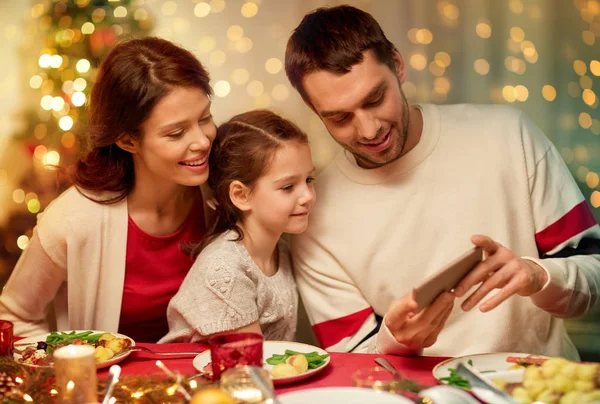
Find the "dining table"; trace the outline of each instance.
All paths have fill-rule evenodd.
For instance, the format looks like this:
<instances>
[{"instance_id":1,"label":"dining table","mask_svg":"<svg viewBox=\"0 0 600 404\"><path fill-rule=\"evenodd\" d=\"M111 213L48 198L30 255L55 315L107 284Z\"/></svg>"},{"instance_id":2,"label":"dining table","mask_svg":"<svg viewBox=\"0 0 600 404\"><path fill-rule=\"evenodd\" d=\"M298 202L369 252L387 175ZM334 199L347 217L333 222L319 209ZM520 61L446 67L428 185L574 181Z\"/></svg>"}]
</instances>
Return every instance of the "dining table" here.
<instances>
[{"instance_id":1,"label":"dining table","mask_svg":"<svg viewBox=\"0 0 600 404\"><path fill-rule=\"evenodd\" d=\"M432 373L432 369L439 363L448 358L427 356L404 357L390 355L355 353L344 353L330 352L330 363L321 371L306 379L291 384L276 386L275 391L280 394L302 389L309 389L323 387L347 387L353 385L352 374L360 369L373 367L377 365L373 359L380 357L385 357L407 378L426 388L438 384ZM133 351L129 356L119 363L122 375L147 375L163 372L155 363L159 359L167 368L174 372L178 372L184 376L191 376L199 372L193 365L194 355L178 356L162 355L141 351ZM162 344L141 343L136 344L156 352L196 352L200 353L208 349L207 345L196 343L178 343ZM98 378L104 378L108 377L108 369L98 370Z\"/></svg>"}]
</instances>

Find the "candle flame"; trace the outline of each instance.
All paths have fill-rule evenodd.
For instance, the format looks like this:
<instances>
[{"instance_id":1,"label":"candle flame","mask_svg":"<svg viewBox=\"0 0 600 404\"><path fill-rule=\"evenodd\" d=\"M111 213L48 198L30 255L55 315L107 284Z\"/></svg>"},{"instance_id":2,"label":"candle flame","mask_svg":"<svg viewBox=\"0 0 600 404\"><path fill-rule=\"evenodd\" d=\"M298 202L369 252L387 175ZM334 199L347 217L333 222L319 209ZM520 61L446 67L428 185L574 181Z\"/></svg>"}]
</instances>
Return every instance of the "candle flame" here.
<instances>
[{"instance_id":1,"label":"candle flame","mask_svg":"<svg viewBox=\"0 0 600 404\"><path fill-rule=\"evenodd\" d=\"M133 398L140 398L145 394L141 391L138 391L131 394L132 399Z\"/></svg>"},{"instance_id":2,"label":"candle flame","mask_svg":"<svg viewBox=\"0 0 600 404\"><path fill-rule=\"evenodd\" d=\"M174 395L177 390L178 385L174 385L170 387L166 390L166 391L169 396Z\"/></svg>"}]
</instances>

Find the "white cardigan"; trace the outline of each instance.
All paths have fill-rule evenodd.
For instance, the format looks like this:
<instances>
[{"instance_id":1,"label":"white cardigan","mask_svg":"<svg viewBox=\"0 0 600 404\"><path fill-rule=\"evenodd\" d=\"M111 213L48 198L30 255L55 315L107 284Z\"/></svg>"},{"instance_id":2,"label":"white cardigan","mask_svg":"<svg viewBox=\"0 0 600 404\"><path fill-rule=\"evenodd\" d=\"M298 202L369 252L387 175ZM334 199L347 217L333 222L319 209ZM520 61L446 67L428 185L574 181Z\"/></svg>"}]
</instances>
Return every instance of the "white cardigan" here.
<instances>
[{"instance_id":1,"label":"white cardigan","mask_svg":"<svg viewBox=\"0 0 600 404\"><path fill-rule=\"evenodd\" d=\"M15 326L15 335L27 337L41 334L55 328L48 323L48 306L53 300L57 330L93 329L114 332L118 331L120 316L125 273L128 220L127 198L112 205L103 205L89 200L72 186L50 204L39 217L30 244L23 252L0 297L0 318L12 321Z\"/></svg>"}]
</instances>

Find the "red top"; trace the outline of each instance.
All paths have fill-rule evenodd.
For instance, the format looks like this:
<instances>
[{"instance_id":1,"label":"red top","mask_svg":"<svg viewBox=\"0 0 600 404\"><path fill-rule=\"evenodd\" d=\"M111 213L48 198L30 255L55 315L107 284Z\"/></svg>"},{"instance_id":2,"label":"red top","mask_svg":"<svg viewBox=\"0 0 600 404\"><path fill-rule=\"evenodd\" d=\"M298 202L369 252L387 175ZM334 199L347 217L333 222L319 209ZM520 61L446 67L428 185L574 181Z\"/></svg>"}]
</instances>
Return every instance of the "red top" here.
<instances>
[{"instance_id":1,"label":"red top","mask_svg":"<svg viewBox=\"0 0 600 404\"><path fill-rule=\"evenodd\" d=\"M137 226L129 216L124 287L119 327L119 332L128 336L139 342L155 342L168 333L168 327L166 312L169 301L176 293L195 260L181 250L181 245L200 242L206 233L202 203L199 203L190 213L182 226L173 234L165 236L153 236L146 233Z\"/></svg>"}]
</instances>

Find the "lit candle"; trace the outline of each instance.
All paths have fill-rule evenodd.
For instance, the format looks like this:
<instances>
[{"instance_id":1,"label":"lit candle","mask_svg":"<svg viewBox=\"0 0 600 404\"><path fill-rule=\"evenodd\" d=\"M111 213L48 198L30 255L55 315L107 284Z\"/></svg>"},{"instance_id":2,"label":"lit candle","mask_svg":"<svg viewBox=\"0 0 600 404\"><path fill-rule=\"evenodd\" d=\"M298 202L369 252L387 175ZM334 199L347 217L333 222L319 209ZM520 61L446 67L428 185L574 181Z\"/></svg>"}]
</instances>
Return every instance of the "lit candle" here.
<instances>
[{"instance_id":1,"label":"lit candle","mask_svg":"<svg viewBox=\"0 0 600 404\"><path fill-rule=\"evenodd\" d=\"M97 393L96 361L94 355L95 350L92 346L86 345L70 345L57 349L54 353L55 364L56 384L58 392L58 403L76 404L97 402L98 398Z\"/></svg>"}]
</instances>

